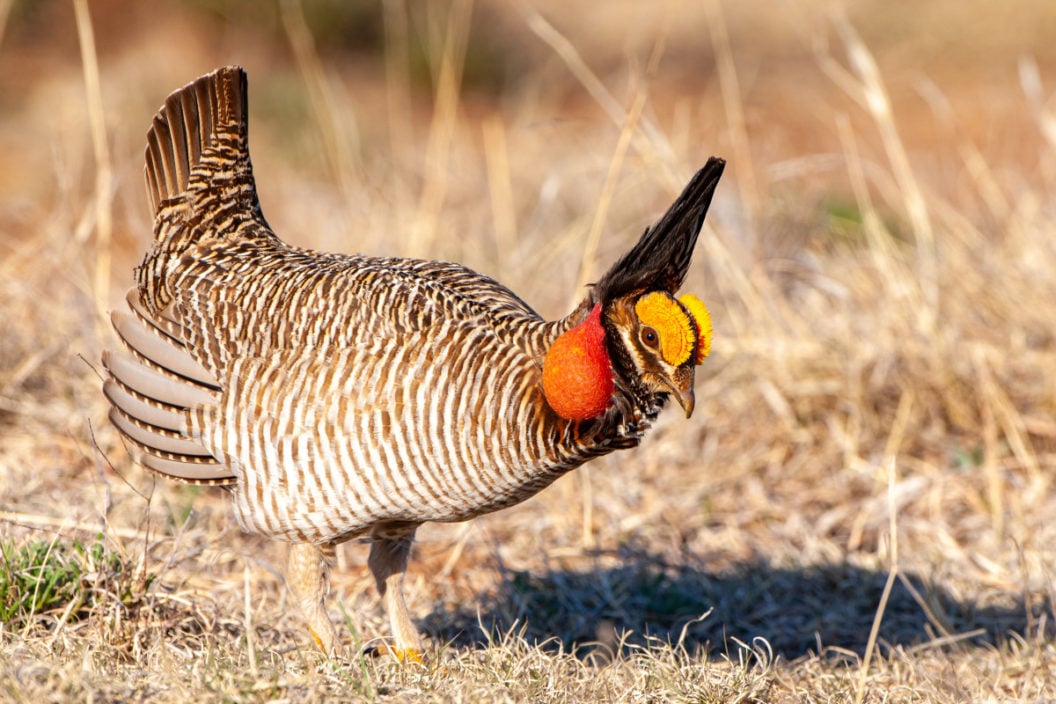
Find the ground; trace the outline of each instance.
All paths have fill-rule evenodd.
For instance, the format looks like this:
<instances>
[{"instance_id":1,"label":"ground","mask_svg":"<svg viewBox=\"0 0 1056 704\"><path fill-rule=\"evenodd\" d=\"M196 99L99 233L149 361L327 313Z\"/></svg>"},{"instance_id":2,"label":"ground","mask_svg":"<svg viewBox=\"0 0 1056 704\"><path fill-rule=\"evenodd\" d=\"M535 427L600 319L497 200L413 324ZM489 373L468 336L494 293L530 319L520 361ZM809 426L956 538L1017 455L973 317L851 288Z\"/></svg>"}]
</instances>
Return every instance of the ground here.
<instances>
[{"instance_id":1,"label":"ground","mask_svg":"<svg viewBox=\"0 0 1056 704\"><path fill-rule=\"evenodd\" d=\"M1046 1L889 3L749 2L571 3L554 1L322 2L0 0L0 309L7 326L0 347L0 696L12 701L531 701L1020 702L1056 700L1054 633L1056 390L1056 6ZM249 72L252 152L264 211L276 231L299 246L456 260L504 281L545 316L555 317L662 212L694 169L715 153L729 161L685 286L710 304L715 327L714 353L698 371L694 417L668 410L640 448L595 461L524 504L465 524L423 527L405 588L430 650L425 666L407 667L362 653L388 634L360 544L342 547L331 585L344 651L332 661L315 652L283 589L284 546L239 532L222 491L171 484L134 466L106 418L97 360L112 338L106 313L119 305L152 231L142 181L143 134L167 93L228 62Z\"/></svg>"}]
</instances>

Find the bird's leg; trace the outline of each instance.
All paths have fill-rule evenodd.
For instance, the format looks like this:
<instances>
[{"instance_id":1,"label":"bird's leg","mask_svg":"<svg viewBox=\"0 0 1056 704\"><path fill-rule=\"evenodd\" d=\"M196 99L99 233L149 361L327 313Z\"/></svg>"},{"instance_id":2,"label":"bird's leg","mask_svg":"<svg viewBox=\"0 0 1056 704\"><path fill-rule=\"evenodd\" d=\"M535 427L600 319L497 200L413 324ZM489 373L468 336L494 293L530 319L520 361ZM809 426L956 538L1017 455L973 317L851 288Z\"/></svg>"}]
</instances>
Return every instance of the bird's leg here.
<instances>
[{"instance_id":1,"label":"bird's leg","mask_svg":"<svg viewBox=\"0 0 1056 704\"><path fill-rule=\"evenodd\" d=\"M394 639L394 646L388 650L401 662L422 662L422 647L417 631L411 620L402 592L403 580L417 525L394 530L390 526L385 529L375 529L372 533L368 565L376 581L377 588L384 601Z\"/></svg>"},{"instance_id":2,"label":"bird's leg","mask_svg":"<svg viewBox=\"0 0 1056 704\"><path fill-rule=\"evenodd\" d=\"M290 545L287 572L287 585L294 599L302 611L310 632L317 646L327 655L333 655L336 636L334 627L326 612L325 600L329 590L329 563L335 551L332 544L318 545L307 543L295 543Z\"/></svg>"}]
</instances>

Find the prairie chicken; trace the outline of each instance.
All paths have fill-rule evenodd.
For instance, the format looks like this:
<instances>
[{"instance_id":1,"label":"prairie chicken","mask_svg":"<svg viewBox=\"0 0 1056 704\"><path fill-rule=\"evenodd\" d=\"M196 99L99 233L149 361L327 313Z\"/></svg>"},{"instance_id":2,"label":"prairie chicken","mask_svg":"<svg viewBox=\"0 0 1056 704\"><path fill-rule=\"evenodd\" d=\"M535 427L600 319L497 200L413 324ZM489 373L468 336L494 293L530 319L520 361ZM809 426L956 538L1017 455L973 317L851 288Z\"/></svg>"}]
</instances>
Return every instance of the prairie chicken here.
<instances>
[{"instance_id":1,"label":"prairie chicken","mask_svg":"<svg viewBox=\"0 0 1056 704\"><path fill-rule=\"evenodd\" d=\"M127 293L128 311L112 313L112 323L125 349L103 353L111 421L128 440L138 461L150 470L184 482L228 486L242 528L290 543L287 583L319 647L333 653L336 632L324 609L334 545L356 537L371 543L368 563L386 607L397 657L415 659L423 647L403 600L402 581L416 528L425 521L461 521L524 501L576 466L613 450L635 446L672 394L689 416L694 408L694 368L710 351L711 325L705 306L693 296L675 298L725 162L711 158L662 218L594 285L567 318L546 322L513 292L490 279L455 263L323 253L292 247L272 233L258 204L247 144L247 82L243 69L227 66L197 80L168 97L148 132L145 175L155 219L153 247L136 271L136 286Z\"/></svg>"}]
</instances>

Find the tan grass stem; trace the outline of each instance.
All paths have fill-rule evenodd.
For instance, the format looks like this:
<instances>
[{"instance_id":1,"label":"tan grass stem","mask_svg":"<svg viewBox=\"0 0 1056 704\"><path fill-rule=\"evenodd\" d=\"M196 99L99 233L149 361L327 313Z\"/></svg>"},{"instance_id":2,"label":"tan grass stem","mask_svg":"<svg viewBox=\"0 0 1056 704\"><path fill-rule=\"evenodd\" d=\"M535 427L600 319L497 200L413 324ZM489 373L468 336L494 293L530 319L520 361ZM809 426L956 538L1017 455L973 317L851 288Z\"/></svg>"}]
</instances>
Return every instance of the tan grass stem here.
<instances>
[{"instance_id":1,"label":"tan grass stem","mask_svg":"<svg viewBox=\"0 0 1056 704\"><path fill-rule=\"evenodd\" d=\"M981 350L977 350L974 360L979 388L978 400L980 419L982 425L983 459L982 467L987 483L987 502L993 529L1002 541L1006 533L1004 483L998 460L999 450L999 432L994 410L996 392L988 365Z\"/></svg>"},{"instance_id":2,"label":"tan grass stem","mask_svg":"<svg viewBox=\"0 0 1056 704\"><path fill-rule=\"evenodd\" d=\"M96 524L75 520L68 517L59 517L13 511L0 511L0 522L4 522L27 527L52 529L58 534L71 530L93 534L103 533L108 535L130 540L136 540L143 539L144 535L143 531L138 529L126 529L110 525L103 521Z\"/></svg>"},{"instance_id":3,"label":"tan grass stem","mask_svg":"<svg viewBox=\"0 0 1056 704\"><path fill-rule=\"evenodd\" d=\"M0 45L2 45L6 31L7 23L14 0L0 0Z\"/></svg>"},{"instance_id":4,"label":"tan grass stem","mask_svg":"<svg viewBox=\"0 0 1056 704\"><path fill-rule=\"evenodd\" d=\"M1039 130L1051 149L1056 150L1056 114L1047 106L1039 68L1036 61L1032 58L1025 57L1020 59L1019 66L1019 76L1021 88L1029 103Z\"/></svg>"},{"instance_id":5,"label":"tan grass stem","mask_svg":"<svg viewBox=\"0 0 1056 704\"><path fill-rule=\"evenodd\" d=\"M319 128L326 159L333 177L338 184L347 209L354 200L356 181L353 169L358 165L354 115L346 108L340 106L333 85L324 68L316 47L315 41L306 21L301 0L283 0L279 3L282 24L294 53L295 60L307 88L312 109ZM353 129L352 142L349 137L348 127Z\"/></svg>"},{"instance_id":6,"label":"tan grass stem","mask_svg":"<svg viewBox=\"0 0 1056 704\"><path fill-rule=\"evenodd\" d=\"M860 667L855 699L855 704L861 704L864 699L868 682L870 665L875 650L880 628L894 584L899 575L898 505L896 496L897 478L897 455L907 429L914 400L913 391L907 390L902 394L884 451L884 461L887 471L887 487L889 518L889 571L870 631L864 656Z\"/></svg>"},{"instance_id":7,"label":"tan grass stem","mask_svg":"<svg viewBox=\"0 0 1056 704\"><path fill-rule=\"evenodd\" d=\"M250 671L254 678L259 676L257 660L255 637L252 615L251 590L251 571L248 561L243 565L244 616L244 626L246 638L246 648Z\"/></svg>"},{"instance_id":8,"label":"tan grass stem","mask_svg":"<svg viewBox=\"0 0 1056 704\"><path fill-rule=\"evenodd\" d=\"M938 313L939 291L937 251L933 226L927 204L895 122L888 94L876 60L843 12L835 11L832 22L846 48L849 62L854 73L849 72L827 53L819 52L819 60L822 70L853 99L858 103L873 120L878 132L902 200L902 205L915 237L917 248L917 284L921 290L921 303L914 313L919 334L927 335L933 332Z\"/></svg>"},{"instance_id":9,"label":"tan grass stem","mask_svg":"<svg viewBox=\"0 0 1056 704\"><path fill-rule=\"evenodd\" d=\"M749 218L748 227L754 230L752 223L758 215L760 202L758 188L751 153L750 144L737 72L722 6L718 0L709 0L704 4L708 21L708 27L714 49L724 109L729 130L738 187L742 202Z\"/></svg>"},{"instance_id":10,"label":"tan grass stem","mask_svg":"<svg viewBox=\"0 0 1056 704\"><path fill-rule=\"evenodd\" d=\"M529 29L553 50L609 118L614 125L623 127L626 115L622 107L592 70L573 44L539 13L533 9L522 8L526 15ZM671 190L677 189L683 181L676 172L674 166L678 161L664 135L646 115L639 120L640 131L645 140L634 139L634 146L642 157L658 163Z\"/></svg>"},{"instance_id":11,"label":"tan grass stem","mask_svg":"<svg viewBox=\"0 0 1056 704\"><path fill-rule=\"evenodd\" d=\"M412 107L411 73L409 63L410 35L407 0L385 0L382 4L385 42L384 54L385 66L385 86L387 109L387 124L390 141L390 151L394 160L415 142Z\"/></svg>"},{"instance_id":12,"label":"tan grass stem","mask_svg":"<svg viewBox=\"0 0 1056 704\"><path fill-rule=\"evenodd\" d=\"M484 121L481 128L484 147L484 152L495 242L498 252L496 259L500 279L507 278L516 268L515 264L518 239L515 204L505 126L500 116L496 115Z\"/></svg>"},{"instance_id":13,"label":"tan grass stem","mask_svg":"<svg viewBox=\"0 0 1056 704\"><path fill-rule=\"evenodd\" d=\"M96 229L94 285L94 293L98 310L103 311L108 307L111 261L112 217L111 209L112 169L110 152L107 138L99 69L93 28L87 0L73 0L86 95L86 102L95 163L95 221Z\"/></svg>"},{"instance_id":14,"label":"tan grass stem","mask_svg":"<svg viewBox=\"0 0 1056 704\"><path fill-rule=\"evenodd\" d=\"M413 256L429 256L436 236L440 216L447 194L449 161L458 122L462 72L464 66L473 4L472 0L455 0L449 10L445 27L434 96L434 109L426 148L424 184L419 198L417 212L407 249Z\"/></svg>"},{"instance_id":15,"label":"tan grass stem","mask_svg":"<svg viewBox=\"0 0 1056 704\"><path fill-rule=\"evenodd\" d=\"M621 170L624 163L631 140L647 100L647 96L644 90L638 90L627 113L611 158L605 180L602 187L583 249L579 274L576 285L573 290L570 305L574 305L581 300L584 288L594 277L594 263Z\"/></svg>"}]
</instances>

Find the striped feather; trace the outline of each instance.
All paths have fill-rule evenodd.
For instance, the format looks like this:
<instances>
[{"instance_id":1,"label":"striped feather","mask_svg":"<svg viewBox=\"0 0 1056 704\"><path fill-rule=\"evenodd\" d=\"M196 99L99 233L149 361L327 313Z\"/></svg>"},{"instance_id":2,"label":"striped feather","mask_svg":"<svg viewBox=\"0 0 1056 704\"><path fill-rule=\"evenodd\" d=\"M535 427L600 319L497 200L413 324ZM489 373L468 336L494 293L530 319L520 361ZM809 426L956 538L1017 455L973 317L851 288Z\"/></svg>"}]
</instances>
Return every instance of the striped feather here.
<instances>
[{"instance_id":1,"label":"striped feather","mask_svg":"<svg viewBox=\"0 0 1056 704\"><path fill-rule=\"evenodd\" d=\"M215 377L195 360L178 337L179 325L168 316L151 317L133 290L126 297L131 312L113 312L111 318L115 331L127 349L127 353L108 351L103 354L103 364L111 376L103 384L103 392L111 405L110 420L137 451L137 460L149 469L181 481L203 484L225 484L234 481L233 473L189 434L188 411L192 409L215 403L218 398L219 385Z\"/></svg>"},{"instance_id":2,"label":"striped feather","mask_svg":"<svg viewBox=\"0 0 1056 704\"><path fill-rule=\"evenodd\" d=\"M245 131L246 104L245 75L240 69L229 68L220 70L200 79L170 96L155 118L148 134L145 173L148 192L154 213L158 212L166 200L180 196L190 184L192 168L201 160L202 153L215 145L219 137L229 131L237 135Z\"/></svg>"},{"instance_id":3,"label":"striped feather","mask_svg":"<svg viewBox=\"0 0 1056 704\"><path fill-rule=\"evenodd\" d=\"M173 343L182 345L180 327L177 321L172 317L170 309L160 310L155 314L151 314L145 307L141 300L139 292L134 287L126 292L126 302L129 308L139 321L150 327L156 332L170 338Z\"/></svg>"},{"instance_id":4,"label":"striped feather","mask_svg":"<svg viewBox=\"0 0 1056 704\"><path fill-rule=\"evenodd\" d=\"M125 412L119 407L113 406L110 411L110 420L122 433L126 437L132 441L145 451L158 454L179 455L204 456L208 454L199 443L185 438L181 433L159 426L155 426Z\"/></svg>"},{"instance_id":5,"label":"striped feather","mask_svg":"<svg viewBox=\"0 0 1056 704\"><path fill-rule=\"evenodd\" d=\"M173 431L181 431L186 428L187 422L185 410L147 397L122 384L114 378L109 378L104 382L103 389L104 394L110 403L122 411L125 415L137 418L146 423Z\"/></svg>"},{"instance_id":6,"label":"striped feather","mask_svg":"<svg viewBox=\"0 0 1056 704\"><path fill-rule=\"evenodd\" d=\"M156 400L168 405L186 408L209 404L217 399L212 389L193 383L173 373L167 373L155 367L145 365L142 361L128 354L118 352L108 351L103 354L103 366L110 372L111 376L123 385L150 399Z\"/></svg>"},{"instance_id":7,"label":"striped feather","mask_svg":"<svg viewBox=\"0 0 1056 704\"><path fill-rule=\"evenodd\" d=\"M218 381L187 353L184 346L152 327L148 328L141 323L138 318L129 313L115 311L111 315L112 324L119 337L128 347L160 368L188 379L198 385L218 388Z\"/></svg>"},{"instance_id":8,"label":"striped feather","mask_svg":"<svg viewBox=\"0 0 1056 704\"><path fill-rule=\"evenodd\" d=\"M184 483L203 485L223 486L235 483L236 479L228 468L211 457L203 458L197 456L179 455L161 455L149 453L144 453L139 457L139 462L148 469L154 472Z\"/></svg>"}]
</instances>

